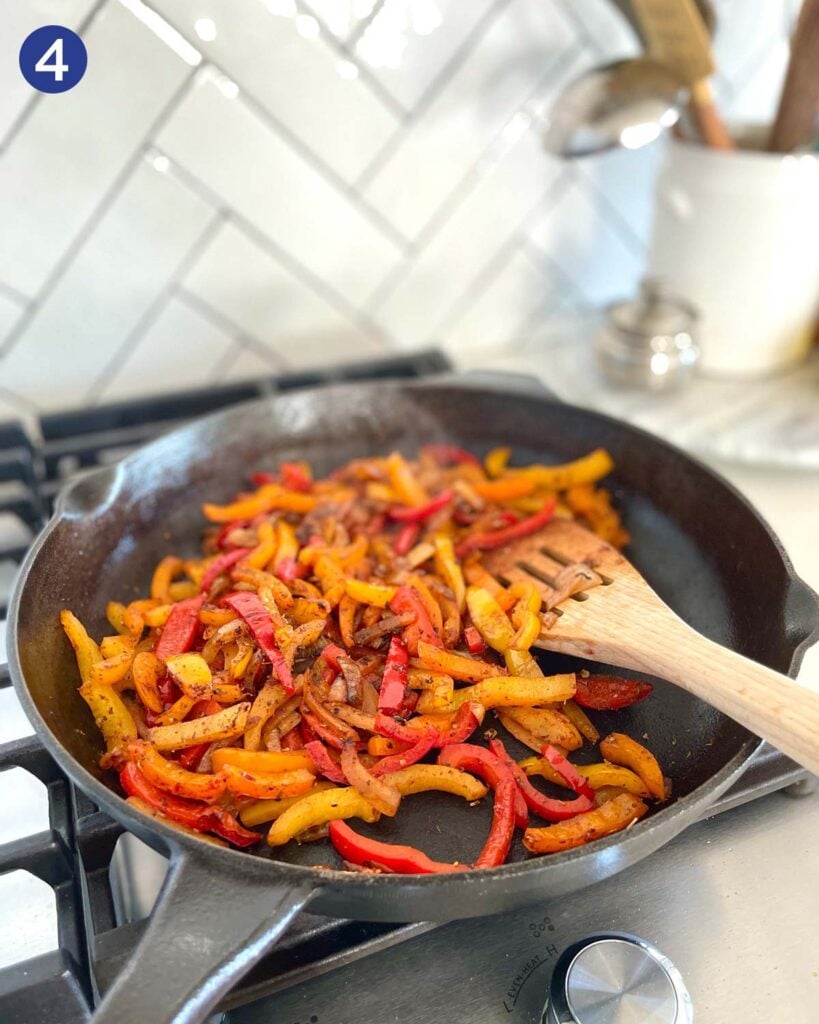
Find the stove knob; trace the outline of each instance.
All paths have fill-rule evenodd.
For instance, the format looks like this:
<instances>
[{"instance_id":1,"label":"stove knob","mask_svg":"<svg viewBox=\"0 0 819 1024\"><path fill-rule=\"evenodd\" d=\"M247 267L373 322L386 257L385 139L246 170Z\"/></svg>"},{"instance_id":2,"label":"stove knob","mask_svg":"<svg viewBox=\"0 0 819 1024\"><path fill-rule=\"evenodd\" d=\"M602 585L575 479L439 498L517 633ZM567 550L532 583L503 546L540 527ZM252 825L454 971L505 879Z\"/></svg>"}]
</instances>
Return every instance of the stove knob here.
<instances>
[{"instance_id":1,"label":"stove knob","mask_svg":"<svg viewBox=\"0 0 819 1024\"><path fill-rule=\"evenodd\" d=\"M693 1017L690 997L677 970L667 957L645 940L625 933L601 933L589 936L566 949L555 966L547 1005L542 1019L544 1024L691 1024Z\"/></svg>"}]
</instances>

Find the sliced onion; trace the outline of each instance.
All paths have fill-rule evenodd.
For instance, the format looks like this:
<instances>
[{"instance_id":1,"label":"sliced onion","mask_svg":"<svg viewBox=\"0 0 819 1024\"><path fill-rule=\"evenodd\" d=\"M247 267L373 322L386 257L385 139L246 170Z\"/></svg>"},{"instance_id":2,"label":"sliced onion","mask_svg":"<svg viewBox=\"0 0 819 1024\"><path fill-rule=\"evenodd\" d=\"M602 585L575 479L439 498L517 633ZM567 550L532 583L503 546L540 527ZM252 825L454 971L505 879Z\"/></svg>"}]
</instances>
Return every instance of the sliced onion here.
<instances>
[{"instance_id":1,"label":"sliced onion","mask_svg":"<svg viewBox=\"0 0 819 1024\"><path fill-rule=\"evenodd\" d=\"M345 743L341 753L340 766L348 782L359 792L362 797L378 811L390 817L396 815L401 799L401 795L398 789L384 779L377 778L362 764L352 743Z\"/></svg>"}]
</instances>

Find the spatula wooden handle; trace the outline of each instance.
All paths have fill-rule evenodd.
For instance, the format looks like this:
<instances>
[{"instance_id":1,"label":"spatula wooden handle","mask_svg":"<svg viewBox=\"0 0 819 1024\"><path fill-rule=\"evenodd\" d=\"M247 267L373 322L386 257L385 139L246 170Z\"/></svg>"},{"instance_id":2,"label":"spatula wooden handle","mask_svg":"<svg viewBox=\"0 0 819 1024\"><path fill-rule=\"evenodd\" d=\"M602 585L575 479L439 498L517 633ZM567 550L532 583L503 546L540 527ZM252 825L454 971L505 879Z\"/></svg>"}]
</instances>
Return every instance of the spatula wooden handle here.
<instances>
[{"instance_id":1,"label":"spatula wooden handle","mask_svg":"<svg viewBox=\"0 0 819 1024\"><path fill-rule=\"evenodd\" d=\"M711 641L679 622L662 644L651 652L653 667L646 670L673 682L725 713L813 772L819 774L819 694L784 675L750 660Z\"/></svg>"}]
</instances>

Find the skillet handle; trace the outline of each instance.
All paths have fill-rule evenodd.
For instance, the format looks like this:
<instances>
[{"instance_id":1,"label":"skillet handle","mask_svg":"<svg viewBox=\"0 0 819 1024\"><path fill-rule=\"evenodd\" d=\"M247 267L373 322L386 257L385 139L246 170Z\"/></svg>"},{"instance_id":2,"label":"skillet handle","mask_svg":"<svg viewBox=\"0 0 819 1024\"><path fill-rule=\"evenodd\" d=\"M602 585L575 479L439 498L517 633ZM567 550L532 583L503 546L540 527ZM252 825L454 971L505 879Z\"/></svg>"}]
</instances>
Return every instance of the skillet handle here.
<instances>
[{"instance_id":1,"label":"skillet handle","mask_svg":"<svg viewBox=\"0 0 819 1024\"><path fill-rule=\"evenodd\" d=\"M177 849L172 855L170 867L143 938L93 1014L92 1024L201 1024L237 982L265 955L315 893L315 888L277 885L269 878L260 880L245 873L228 876L221 872L215 874L205 855Z\"/></svg>"}]
</instances>

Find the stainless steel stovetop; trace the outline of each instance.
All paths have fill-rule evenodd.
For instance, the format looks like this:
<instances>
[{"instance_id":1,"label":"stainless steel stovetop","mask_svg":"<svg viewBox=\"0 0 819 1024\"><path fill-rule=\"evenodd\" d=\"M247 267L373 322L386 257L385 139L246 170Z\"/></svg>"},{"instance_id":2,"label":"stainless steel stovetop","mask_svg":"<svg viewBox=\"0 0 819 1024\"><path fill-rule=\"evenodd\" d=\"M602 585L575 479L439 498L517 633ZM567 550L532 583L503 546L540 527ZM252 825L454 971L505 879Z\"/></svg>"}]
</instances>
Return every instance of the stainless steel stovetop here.
<instances>
[{"instance_id":1,"label":"stainless steel stovetop","mask_svg":"<svg viewBox=\"0 0 819 1024\"><path fill-rule=\"evenodd\" d=\"M819 799L814 778L766 745L739 782L711 809L712 814L636 867L583 891L519 912L443 925L413 925L332 950L316 963L285 965L277 978L260 986L261 990L279 989L222 1017L225 1024L413 1024L432 1021L444 1015L451 1024L540 1023L552 973L562 950L588 935L612 931L632 933L655 944L677 966L691 995L696 1024L746 1024L752 1020L813 1024L819 1020L819 857ZM138 921L149 912L165 872L166 861L129 835L114 857L115 891L123 921Z\"/></svg>"}]
</instances>

